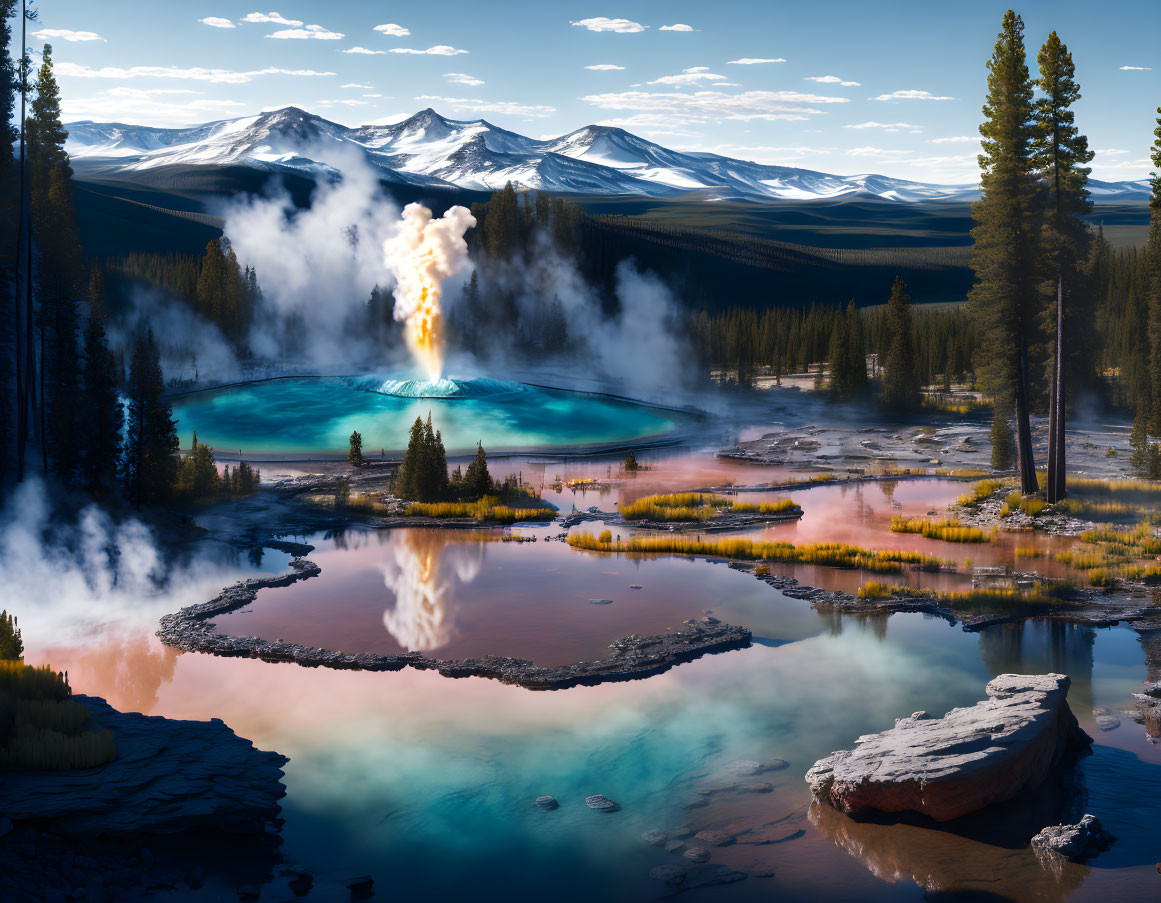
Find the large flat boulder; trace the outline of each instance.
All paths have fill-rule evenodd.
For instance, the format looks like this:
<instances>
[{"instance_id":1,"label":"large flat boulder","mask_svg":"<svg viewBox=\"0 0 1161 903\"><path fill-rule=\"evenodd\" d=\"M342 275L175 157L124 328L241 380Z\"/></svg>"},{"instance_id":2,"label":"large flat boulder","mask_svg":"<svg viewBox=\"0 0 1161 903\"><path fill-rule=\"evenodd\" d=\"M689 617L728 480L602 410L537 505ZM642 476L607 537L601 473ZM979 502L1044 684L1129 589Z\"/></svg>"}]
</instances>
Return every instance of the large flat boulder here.
<instances>
[{"instance_id":1,"label":"large flat boulder","mask_svg":"<svg viewBox=\"0 0 1161 903\"><path fill-rule=\"evenodd\" d=\"M1061 674L1028 675L1006 674L994 678L986 687L987 699L973 706L954 709L939 719L920 712L899 720L891 730L859 737L853 750L840 750L816 762L805 777L816 797L849 814L877 811L891 813L910 811L924 814L938 821L949 821L1037 786L1072 746L1091 744L1065 700L1071 679Z\"/></svg>"}]
</instances>

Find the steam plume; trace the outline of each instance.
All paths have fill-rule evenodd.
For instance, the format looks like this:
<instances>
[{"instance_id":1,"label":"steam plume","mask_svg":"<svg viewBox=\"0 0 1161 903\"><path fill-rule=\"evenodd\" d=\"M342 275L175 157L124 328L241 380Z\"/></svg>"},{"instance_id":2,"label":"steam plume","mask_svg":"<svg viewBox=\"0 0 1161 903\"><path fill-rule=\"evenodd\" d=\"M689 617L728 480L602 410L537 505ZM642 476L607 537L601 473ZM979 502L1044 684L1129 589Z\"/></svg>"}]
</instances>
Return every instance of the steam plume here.
<instances>
[{"instance_id":1,"label":"steam plume","mask_svg":"<svg viewBox=\"0 0 1161 903\"><path fill-rule=\"evenodd\" d=\"M384 260L396 279L394 318L405 324L405 340L414 358L431 380L438 380L442 372L444 353L444 332L441 302L443 280L460 270L467 262L467 246L463 236L467 229L476 225L476 219L463 206L452 206L441 218L433 219L431 210L417 203L410 203L403 209L400 232L383 242Z\"/></svg>"}]
</instances>

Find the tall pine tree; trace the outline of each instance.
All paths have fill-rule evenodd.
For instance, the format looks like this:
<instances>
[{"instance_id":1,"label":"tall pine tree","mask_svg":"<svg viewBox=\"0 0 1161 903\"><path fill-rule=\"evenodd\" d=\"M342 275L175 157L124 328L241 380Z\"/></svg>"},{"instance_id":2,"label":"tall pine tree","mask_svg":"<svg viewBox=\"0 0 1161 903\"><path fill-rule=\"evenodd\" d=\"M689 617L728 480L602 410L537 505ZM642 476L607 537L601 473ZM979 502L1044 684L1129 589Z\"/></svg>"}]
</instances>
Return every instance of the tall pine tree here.
<instances>
[{"instance_id":1,"label":"tall pine tree","mask_svg":"<svg viewBox=\"0 0 1161 903\"><path fill-rule=\"evenodd\" d=\"M1150 158L1154 168L1151 177L1150 222L1145 254L1145 289L1148 313L1148 334L1151 353L1149 364L1151 395L1150 434L1161 435L1161 107L1158 107L1157 127L1154 131L1155 139L1150 150Z\"/></svg>"},{"instance_id":2,"label":"tall pine tree","mask_svg":"<svg viewBox=\"0 0 1161 903\"><path fill-rule=\"evenodd\" d=\"M162 398L164 383L158 346L150 331L136 340L129 374L127 419L128 423L125 457L125 473L128 496L138 506L163 502L171 495L177 479L179 442L171 408Z\"/></svg>"},{"instance_id":3,"label":"tall pine tree","mask_svg":"<svg viewBox=\"0 0 1161 903\"><path fill-rule=\"evenodd\" d=\"M97 265L90 272L89 294L90 298L88 318L84 333L81 386L78 425L81 478L86 489L97 498L104 498L115 484L120 464L122 431L124 418L118 390L122 377L107 339L104 322L107 316L103 273Z\"/></svg>"},{"instance_id":4,"label":"tall pine tree","mask_svg":"<svg viewBox=\"0 0 1161 903\"><path fill-rule=\"evenodd\" d=\"M42 426L45 449L52 470L65 479L72 479L76 472L78 418L77 391L79 382L78 351L79 302L84 292L84 267L73 204L71 180L72 172L64 145L68 135L61 123L59 90L54 75L51 45L45 45L36 83L36 93L28 122L28 144L33 238L38 258L36 274L41 354Z\"/></svg>"},{"instance_id":5,"label":"tall pine tree","mask_svg":"<svg viewBox=\"0 0 1161 903\"><path fill-rule=\"evenodd\" d=\"M972 208L974 219L972 265L977 279L968 300L981 337L975 365L985 392L994 398L997 411L1015 409L1018 468L1021 492L1031 495L1038 487L1031 440L1029 383L1030 349L1038 336L1039 308L1037 261L1037 185L1033 157L1033 87L1026 61L1022 19L1009 9L988 65L988 94L983 108L981 168L981 198Z\"/></svg>"},{"instance_id":6,"label":"tall pine tree","mask_svg":"<svg viewBox=\"0 0 1161 903\"><path fill-rule=\"evenodd\" d=\"M886 408L896 411L905 411L915 408L920 400L920 388L914 344L911 310L911 301L907 285L900 277L896 277L886 309L886 326L889 342L884 361L881 402Z\"/></svg>"}]
</instances>

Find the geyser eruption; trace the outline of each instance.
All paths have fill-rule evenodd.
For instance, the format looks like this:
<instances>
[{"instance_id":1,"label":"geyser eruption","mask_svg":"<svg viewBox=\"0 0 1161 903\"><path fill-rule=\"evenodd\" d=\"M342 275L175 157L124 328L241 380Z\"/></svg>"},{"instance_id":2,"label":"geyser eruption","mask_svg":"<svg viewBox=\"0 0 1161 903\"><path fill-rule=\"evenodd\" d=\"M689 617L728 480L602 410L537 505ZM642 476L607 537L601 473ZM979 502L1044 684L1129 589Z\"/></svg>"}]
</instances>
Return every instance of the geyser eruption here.
<instances>
[{"instance_id":1,"label":"geyser eruption","mask_svg":"<svg viewBox=\"0 0 1161 903\"><path fill-rule=\"evenodd\" d=\"M476 225L476 220L466 208L453 205L441 218L433 218L431 210L418 203L410 203L402 210L402 226L396 235L384 241L383 247L386 264L396 279L394 317L405 324L405 339L412 356L432 381L441 377L444 356L441 299L443 280L460 270L467 263L467 245L463 237L467 229Z\"/></svg>"}]
</instances>

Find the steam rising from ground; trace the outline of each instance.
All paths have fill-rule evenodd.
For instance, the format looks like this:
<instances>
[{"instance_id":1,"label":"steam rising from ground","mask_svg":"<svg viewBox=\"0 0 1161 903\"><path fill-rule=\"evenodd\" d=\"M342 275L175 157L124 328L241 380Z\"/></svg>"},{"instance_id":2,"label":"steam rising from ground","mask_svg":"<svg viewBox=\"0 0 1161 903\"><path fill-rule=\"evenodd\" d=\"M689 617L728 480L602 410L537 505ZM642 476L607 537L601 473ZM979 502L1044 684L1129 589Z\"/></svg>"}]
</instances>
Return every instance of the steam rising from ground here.
<instances>
[{"instance_id":1,"label":"steam rising from ground","mask_svg":"<svg viewBox=\"0 0 1161 903\"><path fill-rule=\"evenodd\" d=\"M468 249L463 237L465 231L477 224L475 218L463 206L452 206L442 217L433 219L432 211L417 203L407 204L402 213L402 226L396 235L384 242L383 249L386 262L396 281L394 313L395 319L405 324L405 341L414 358L430 380L438 380L442 374L444 355L444 326L441 300L443 280L463 269L467 263Z\"/></svg>"}]
</instances>

